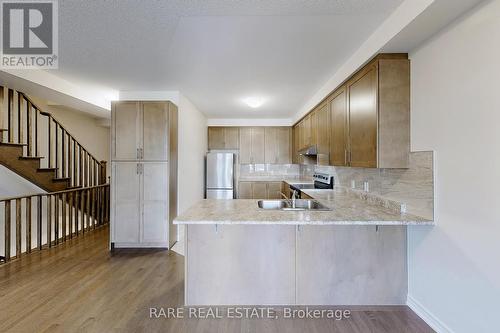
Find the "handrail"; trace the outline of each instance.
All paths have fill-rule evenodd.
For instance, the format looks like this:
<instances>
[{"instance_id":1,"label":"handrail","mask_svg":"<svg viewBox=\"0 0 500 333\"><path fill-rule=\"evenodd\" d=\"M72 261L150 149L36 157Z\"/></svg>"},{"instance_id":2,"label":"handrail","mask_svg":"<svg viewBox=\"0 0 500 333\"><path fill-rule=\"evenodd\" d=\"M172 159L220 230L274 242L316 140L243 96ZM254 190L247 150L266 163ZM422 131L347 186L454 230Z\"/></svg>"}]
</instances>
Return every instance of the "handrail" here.
<instances>
[{"instance_id":1,"label":"handrail","mask_svg":"<svg viewBox=\"0 0 500 333\"><path fill-rule=\"evenodd\" d=\"M4 99L7 103L7 123L6 130L0 131L0 142L4 141L10 143L21 144L23 148L23 156L30 158L44 158L42 168L54 170L56 181L68 181L68 186L77 187L75 186L86 187L106 183L106 161L100 161L69 132L63 124L50 113L42 110L27 96L22 92L0 86L0 106L4 105ZM3 117L1 113L4 108L0 107L0 122ZM42 150L45 156L39 156ZM42 117L46 117L41 121Z\"/></svg>"},{"instance_id":2,"label":"handrail","mask_svg":"<svg viewBox=\"0 0 500 333\"><path fill-rule=\"evenodd\" d=\"M27 96L23 93L21 92L17 92L26 100L37 110L38 110L41 115L50 117L54 122L58 124L60 128L64 130L69 136L70 137L76 141L78 140L63 126L61 122L56 119L51 113L44 111L43 111ZM88 151L84 146L79 143L79 144L83 149L85 151L96 161L100 163L97 158L96 158L90 153Z\"/></svg>"},{"instance_id":3,"label":"handrail","mask_svg":"<svg viewBox=\"0 0 500 333\"><path fill-rule=\"evenodd\" d=\"M0 203L4 202L5 201L9 201L19 199L30 198L49 195L53 195L66 193L90 189L105 187L109 186L109 183L105 184L101 184L99 185L82 188L78 187L79 188L73 188L71 189L58 191L45 193L38 193L30 194L14 197L10 197L2 199L0 199Z\"/></svg>"}]
</instances>

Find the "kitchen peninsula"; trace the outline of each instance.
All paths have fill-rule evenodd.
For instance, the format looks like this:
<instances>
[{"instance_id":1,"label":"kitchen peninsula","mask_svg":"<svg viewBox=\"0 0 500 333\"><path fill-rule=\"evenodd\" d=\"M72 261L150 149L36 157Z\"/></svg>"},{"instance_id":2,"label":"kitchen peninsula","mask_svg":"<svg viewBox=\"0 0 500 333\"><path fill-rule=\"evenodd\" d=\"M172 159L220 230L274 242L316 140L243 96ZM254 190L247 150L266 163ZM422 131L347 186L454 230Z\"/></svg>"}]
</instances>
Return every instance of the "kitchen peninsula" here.
<instances>
[{"instance_id":1,"label":"kitchen peninsula","mask_svg":"<svg viewBox=\"0 0 500 333\"><path fill-rule=\"evenodd\" d=\"M432 221L416 216L399 212L392 207L361 198L347 189L340 187L328 191L304 190L305 194L332 209L328 211L294 211L259 209L257 200L203 200L175 219L174 223L186 225L186 265L185 304L192 305L332 305L405 304L407 291L406 225L433 225Z\"/></svg>"}]
</instances>

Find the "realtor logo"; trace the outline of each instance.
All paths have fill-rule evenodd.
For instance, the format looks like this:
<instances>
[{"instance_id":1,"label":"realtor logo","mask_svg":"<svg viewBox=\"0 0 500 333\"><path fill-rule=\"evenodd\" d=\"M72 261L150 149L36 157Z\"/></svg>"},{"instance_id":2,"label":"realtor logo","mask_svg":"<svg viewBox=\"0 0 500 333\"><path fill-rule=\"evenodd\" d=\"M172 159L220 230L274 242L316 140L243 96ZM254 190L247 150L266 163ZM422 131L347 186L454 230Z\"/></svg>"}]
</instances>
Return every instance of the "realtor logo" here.
<instances>
[{"instance_id":1,"label":"realtor logo","mask_svg":"<svg viewBox=\"0 0 500 333\"><path fill-rule=\"evenodd\" d=\"M1 2L1 11L2 25L1 42L2 50L0 67L4 68L27 69L33 68L42 69L53 69L58 67L57 54L58 49L57 4L56 0L40 1L15 1L5 0Z\"/></svg>"}]
</instances>

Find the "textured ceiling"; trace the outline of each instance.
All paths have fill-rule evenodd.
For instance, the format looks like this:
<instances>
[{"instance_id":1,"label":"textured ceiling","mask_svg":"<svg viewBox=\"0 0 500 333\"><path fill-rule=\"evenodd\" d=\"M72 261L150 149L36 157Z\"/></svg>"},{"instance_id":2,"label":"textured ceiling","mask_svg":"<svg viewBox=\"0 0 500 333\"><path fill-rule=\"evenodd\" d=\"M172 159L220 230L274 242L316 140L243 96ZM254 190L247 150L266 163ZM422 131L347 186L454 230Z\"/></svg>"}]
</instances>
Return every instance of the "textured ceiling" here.
<instances>
[{"instance_id":1,"label":"textured ceiling","mask_svg":"<svg viewBox=\"0 0 500 333\"><path fill-rule=\"evenodd\" d=\"M319 0L315 1L295 0L235 0L231 1L195 0L153 1L125 0L59 0L59 70L51 72L65 79L104 86L119 90L179 90L210 118L278 118L291 116L361 44L382 21L400 4L403 0ZM240 99L252 95L262 96L268 100L261 109L253 110L242 104Z\"/></svg>"}]
</instances>

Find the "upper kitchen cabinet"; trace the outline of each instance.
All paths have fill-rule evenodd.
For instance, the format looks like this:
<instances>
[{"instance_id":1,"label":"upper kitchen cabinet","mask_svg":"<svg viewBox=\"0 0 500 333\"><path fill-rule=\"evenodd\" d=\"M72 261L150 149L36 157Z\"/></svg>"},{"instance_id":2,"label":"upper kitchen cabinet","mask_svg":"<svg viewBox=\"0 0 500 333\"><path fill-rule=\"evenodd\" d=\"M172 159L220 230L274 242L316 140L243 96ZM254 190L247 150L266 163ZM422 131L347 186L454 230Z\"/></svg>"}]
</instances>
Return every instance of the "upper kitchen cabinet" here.
<instances>
[{"instance_id":1,"label":"upper kitchen cabinet","mask_svg":"<svg viewBox=\"0 0 500 333\"><path fill-rule=\"evenodd\" d=\"M208 149L239 149L239 127L208 127Z\"/></svg>"},{"instance_id":2,"label":"upper kitchen cabinet","mask_svg":"<svg viewBox=\"0 0 500 333\"><path fill-rule=\"evenodd\" d=\"M333 93L329 100L330 115L331 119L330 124L330 164L334 166L348 166L348 124L347 101L347 96L346 87L342 86Z\"/></svg>"},{"instance_id":3,"label":"upper kitchen cabinet","mask_svg":"<svg viewBox=\"0 0 500 333\"><path fill-rule=\"evenodd\" d=\"M113 103L112 108L112 130L114 134L112 134L112 158L116 160L134 160L139 159L140 155L139 147L142 145L141 140L141 136L142 130L140 126L141 112L141 102L127 102Z\"/></svg>"},{"instance_id":4,"label":"upper kitchen cabinet","mask_svg":"<svg viewBox=\"0 0 500 333\"><path fill-rule=\"evenodd\" d=\"M330 116L328 108L328 103L325 102L319 106L317 110L313 113L312 122L311 126L313 135L313 142L317 147L317 165L329 165L330 144L329 142Z\"/></svg>"},{"instance_id":5,"label":"upper kitchen cabinet","mask_svg":"<svg viewBox=\"0 0 500 333\"><path fill-rule=\"evenodd\" d=\"M410 94L409 69L409 60L398 55L393 58L389 56L379 56L353 76L347 83L349 126L349 165L353 167L392 168L408 168L409 162L410 138L410 115L409 100Z\"/></svg>"},{"instance_id":6,"label":"upper kitchen cabinet","mask_svg":"<svg viewBox=\"0 0 500 333\"><path fill-rule=\"evenodd\" d=\"M242 127L239 131L240 150L239 159L240 164L265 164L265 129L262 127Z\"/></svg>"},{"instance_id":7,"label":"upper kitchen cabinet","mask_svg":"<svg viewBox=\"0 0 500 333\"><path fill-rule=\"evenodd\" d=\"M265 127L265 163L272 164L287 164L291 163L291 145L292 137L291 128L287 127Z\"/></svg>"},{"instance_id":8,"label":"upper kitchen cabinet","mask_svg":"<svg viewBox=\"0 0 500 333\"><path fill-rule=\"evenodd\" d=\"M312 116L313 115L309 114L301 121L302 126L301 130L302 138L302 144L301 148L309 147L312 143L311 136L311 120Z\"/></svg>"},{"instance_id":9,"label":"upper kitchen cabinet","mask_svg":"<svg viewBox=\"0 0 500 333\"><path fill-rule=\"evenodd\" d=\"M168 161L168 114L171 103L159 102L147 102L125 101L113 103L112 110L112 159L118 161L148 160L155 161Z\"/></svg>"}]
</instances>

